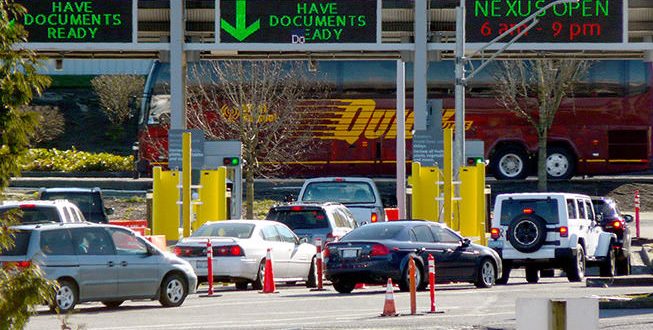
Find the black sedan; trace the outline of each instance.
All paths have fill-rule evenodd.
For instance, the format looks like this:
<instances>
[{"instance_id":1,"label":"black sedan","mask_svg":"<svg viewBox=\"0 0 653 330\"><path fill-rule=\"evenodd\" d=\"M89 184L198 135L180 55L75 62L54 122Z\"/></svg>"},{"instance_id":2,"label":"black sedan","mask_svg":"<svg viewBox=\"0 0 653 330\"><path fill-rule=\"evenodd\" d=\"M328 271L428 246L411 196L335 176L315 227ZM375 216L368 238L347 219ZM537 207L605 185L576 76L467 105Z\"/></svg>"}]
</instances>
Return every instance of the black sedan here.
<instances>
[{"instance_id":1,"label":"black sedan","mask_svg":"<svg viewBox=\"0 0 653 330\"><path fill-rule=\"evenodd\" d=\"M630 229L634 218L630 215L623 215L614 199L607 197L591 197L596 215L600 215L600 222L604 231L614 233L617 237L617 241L612 243L615 261L611 264L615 265L615 269L609 271L601 276L625 275L629 275L631 270L631 259L630 261L632 233Z\"/></svg>"},{"instance_id":2,"label":"black sedan","mask_svg":"<svg viewBox=\"0 0 653 330\"><path fill-rule=\"evenodd\" d=\"M493 287L498 274L501 274L501 264L499 255L490 248L470 243L469 239L464 238L442 224L429 221L411 220L398 221L373 223L357 228L345 235L340 241L329 243L324 250L326 278L332 282L335 289L341 293L350 293L357 283L384 284L389 277L404 291L409 291L408 260L412 255L417 266L416 277L416 285L418 290L426 288L428 284L428 255L432 254L435 259L436 283L470 282L481 288Z\"/></svg>"}]
</instances>

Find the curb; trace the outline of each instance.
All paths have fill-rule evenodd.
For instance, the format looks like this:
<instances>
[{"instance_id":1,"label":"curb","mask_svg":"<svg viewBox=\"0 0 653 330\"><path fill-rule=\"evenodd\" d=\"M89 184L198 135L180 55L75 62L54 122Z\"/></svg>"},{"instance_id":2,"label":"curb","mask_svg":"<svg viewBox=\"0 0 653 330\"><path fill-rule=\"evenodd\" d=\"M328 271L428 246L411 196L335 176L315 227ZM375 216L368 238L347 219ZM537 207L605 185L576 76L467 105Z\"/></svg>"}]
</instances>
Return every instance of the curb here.
<instances>
[{"instance_id":1,"label":"curb","mask_svg":"<svg viewBox=\"0 0 653 330\"><path fill-rule=\"evenodd\" d=\"M616 277L590 277L586 278L586 287L608 287L631 286L653 286L653 275L630 275L632 276Z\"/></svg>"},{"instance_id":2,"label":"curb","mask_svg":"<svg viewBox=\"0 0 653 330\"><path fill-rule=\"evenodd\" d=\"M602 309L649 309L653 308L653 299L649 298L643 299L616 300L599 301L599 308Z\"/></svg>"}]
</instances>

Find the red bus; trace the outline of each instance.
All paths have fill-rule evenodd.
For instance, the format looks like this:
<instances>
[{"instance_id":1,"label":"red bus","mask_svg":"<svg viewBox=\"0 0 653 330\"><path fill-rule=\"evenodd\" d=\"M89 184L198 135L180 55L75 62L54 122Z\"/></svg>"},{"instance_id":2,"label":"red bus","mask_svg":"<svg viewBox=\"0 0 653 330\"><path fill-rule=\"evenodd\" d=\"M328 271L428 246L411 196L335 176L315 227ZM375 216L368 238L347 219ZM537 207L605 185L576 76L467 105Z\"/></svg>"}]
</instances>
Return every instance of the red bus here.
<instances>
[{"instance_id":1,"label":"red bus","mask_svg":"<svg viewBox=\"0 0 653 330\"><path fill-rule=\"evenodd\" d=\"M547 165L549 176L554 179L566 179L574 175L590 175L622 173L648 170L651 157L651 127L653 112L652 65L640 60L602 60L593 62L586 78L578 85L573 98L564 100L549 133ZM317 61L317 69L330 86L328 100L320 100L320 115L313 131L314 138L322 140L317 151L299 162L290 164L287 174L299 177L334 175L395 176L396 150L395 92L396 66L394 61L375 60L371 61ZM496 104L490 67L472 80L467 93L465 126L467 139L483 140L491 174L500 179L521 179L536 172L537 138L532 125ZM139 136L140 150L140 170L147 170L151 165L167 165L167 128L165 118L169 118L169 64L155 61L147 79L141 108ZM430 62L428 74L428 98L444 100L443 127L454 127L454 64L450 61ZM411 135L413 116L411 95L412 67L407 64L407 159L411 159ZM305 106L315 105L315 100L305 100Z\"/></svg>"}]
</instances>

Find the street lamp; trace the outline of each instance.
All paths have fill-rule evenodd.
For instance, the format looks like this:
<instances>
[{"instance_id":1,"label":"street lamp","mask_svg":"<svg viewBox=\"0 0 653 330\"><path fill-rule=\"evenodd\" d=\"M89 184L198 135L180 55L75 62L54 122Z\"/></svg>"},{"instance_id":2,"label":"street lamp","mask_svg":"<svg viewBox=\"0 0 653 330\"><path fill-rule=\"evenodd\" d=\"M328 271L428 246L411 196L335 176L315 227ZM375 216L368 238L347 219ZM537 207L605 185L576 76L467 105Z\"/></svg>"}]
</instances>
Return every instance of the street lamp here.
<instances>
[{"instance_id":1,"label":"street lamp","mask_svg":"<svg viewBox=\"0 0 653 330\"><path fill-rule=\"evenodd\" d=\"M580 0L557 0L552 2L541 8L511 28L478 49L469 57L465 57L465 0L461 0L460 6L456 8L456 43L455 72L456 76L455 85L455 120L454 143L454 171L456 171L462 166L465 153L465 133L464 129L465 103L465 89L467 82L482 70L492 61L536 25L540 22L536 17L550 8L559 4L572 3L576 3ZM528 23L528 26L520 32L478 67L470 72L469 76L465 76L465 66L468 60L479 54L489 47ZM458 176L457 171L455 176Z\"/></svg>"}]
</instances>

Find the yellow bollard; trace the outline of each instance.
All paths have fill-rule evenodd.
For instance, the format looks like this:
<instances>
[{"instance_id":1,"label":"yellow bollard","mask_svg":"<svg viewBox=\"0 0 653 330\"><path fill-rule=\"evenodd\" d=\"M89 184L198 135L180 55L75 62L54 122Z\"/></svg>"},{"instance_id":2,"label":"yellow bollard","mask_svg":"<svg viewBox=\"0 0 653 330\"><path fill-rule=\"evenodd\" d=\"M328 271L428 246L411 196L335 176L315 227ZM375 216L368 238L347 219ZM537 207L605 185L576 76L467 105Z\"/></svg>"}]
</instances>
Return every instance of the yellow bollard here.
<instances>
[{"instance_id":1,"label":"yellow bollard","mask_svg":"<svg viewBox=\"0 0 653 330\"><path fill-rule=\"evenodd\" d=\"M480 235L480 244L487 246L486 227L486 220L487 222L486 213L487 215L486 208L487 208L485 194L485 164L476 164L476 176L477 184L476 182L477 190L476 189L477 206L476 221L478 228L477 230Z\"/></svg>"},{"instance_id":2,"label":"yellow bollard","mask_svg":"<svg viewBox=\"0 0 653 330\"><path fill-rule=\"evenodd\" d=\"M201 171L200 182L201 187L199 191L199 199L201 203L197 208L197 218L194 224L194 230L208 221L223 220L227 220L226 189L226 167L221 167L217 170L207 170Z\"/></svg>"},{"instance_id":3,"label":"yellow bollard","mask_svg":"<svg viewBox=\"0 0 653 330\"><path fill-rule=\"evenodd\" d=\"M411 175L408 179L408 181L412 188L411 203L411 217L414 219L421 219L420 204L419 198L422 194L422 189L420 177L421 169L420 171L421 166L419 162L412 162Z\"/></svg>"},{"instance_id":4,"label":"yellow bollard","mask_svg":"<svg viewBox=\"0 0 653 330\"><path fill-rule=\"evenodd\" d=\"M460 202L460 231L463 236L474 237L478 237L478 243L484 245L488 242L485 236L485 198L484 194L485 184L485 164L477 164L476 166L470 167L462 167L460 176L461 180L460 192L462 200Z\"/></svg>"},{"instance_id":5,"label":"yellow bollard","mask_svg":"<svg viewBox=\"0 0 653 330\"><path fill-rule=\"evenodd\" d=\"M439 210L436 198L439 194L439 189L437 184L439 171L437 167L429 167L421 166L418 162L413 162L412 169L412 175L410 179L410 182L412 186L412 208L411 213L413 219L418 219L434 221L438 221L438 212Z\"/></svg>"},{"instance_id":6,"label":"yellow bollard","mask_svg":"<svg viewBox=\"0 0 653 330\"><path fill-rule=\"evenodd\" d=\"M468 237L479 237L478 228L476 223L478 208L478 203L476 191L478 189L477 184L476 175L477 169L474 167L461 167L460 176L461 181L460 190L461 201L460 202L460 226L459 230L462 235Z\"/></svg>"},{"instance_id":7,"label":"yellow bollard","mask_svg":"<svg viewBox=\"0 0 653 330\"><path fill-rule=\"evenodd\" d=\"M177 202L179 199L179 190L177 186L179 182L179 171L162 171L161 167L153 167L153 186L152 209L152 235L164 235L167 241L177 241L179 238L179 209Z\"/></svg>"}]
</instances>

